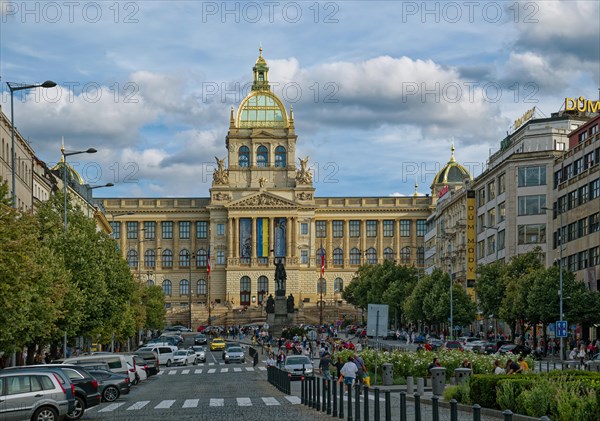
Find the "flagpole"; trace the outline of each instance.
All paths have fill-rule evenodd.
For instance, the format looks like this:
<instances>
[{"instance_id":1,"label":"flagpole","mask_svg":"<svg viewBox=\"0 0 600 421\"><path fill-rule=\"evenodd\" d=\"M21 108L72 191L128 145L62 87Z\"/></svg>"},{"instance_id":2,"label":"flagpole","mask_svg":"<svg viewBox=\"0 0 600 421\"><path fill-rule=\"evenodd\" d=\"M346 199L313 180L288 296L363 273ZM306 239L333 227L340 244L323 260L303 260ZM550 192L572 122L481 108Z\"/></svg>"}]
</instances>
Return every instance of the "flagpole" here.
<instances>
[{"instance_id":1,"label":"flagpole","mask_svg":"<svg viewBox=\"0 0 600 421\"><path fill-rule=\"evenodd\" d=\"M208 247L207 274L207 294L208 316L208 320L207 325L211 326L211 309L212 305L210 297L211 274L211 261L210 263L211 255L211 234L210 225L209 223L208 238L209 243Z\"/></svg>"}]
</instances>

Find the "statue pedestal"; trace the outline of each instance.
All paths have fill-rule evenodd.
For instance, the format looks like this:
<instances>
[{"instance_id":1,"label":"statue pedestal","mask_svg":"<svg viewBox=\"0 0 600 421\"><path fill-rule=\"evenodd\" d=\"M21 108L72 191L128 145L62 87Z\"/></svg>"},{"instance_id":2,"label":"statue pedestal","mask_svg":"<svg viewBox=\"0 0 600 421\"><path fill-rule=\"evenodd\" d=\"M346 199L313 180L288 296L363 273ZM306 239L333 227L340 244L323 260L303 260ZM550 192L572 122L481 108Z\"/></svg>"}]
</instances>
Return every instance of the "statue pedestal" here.
<instances>
[{"instance_id":1,"label":"statue pedestal","mask_svg":"<svg viewBox=\"0 0 600 421\"><path fill-rule=\"evenodd\" d=\"M294 313L287 313L287 300L285 296L276 296L274 306L274 313L267 314L267 322L269 325L269 332L273 338L280 338L283 328L285 327L294 325L295 315Z\"/></svg>"}]
</instances>

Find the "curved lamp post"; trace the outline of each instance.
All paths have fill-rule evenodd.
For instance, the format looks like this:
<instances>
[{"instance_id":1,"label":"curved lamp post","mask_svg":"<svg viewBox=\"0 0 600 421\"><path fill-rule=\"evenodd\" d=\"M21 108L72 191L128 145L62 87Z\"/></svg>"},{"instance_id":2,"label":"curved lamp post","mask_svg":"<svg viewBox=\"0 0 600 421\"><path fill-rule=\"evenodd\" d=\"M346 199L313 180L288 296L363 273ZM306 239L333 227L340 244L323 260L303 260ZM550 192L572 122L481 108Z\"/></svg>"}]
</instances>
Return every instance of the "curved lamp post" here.
<instances>
[{"instance_id":1,"label":"curved lamp post","mask_svg":"<svg viewBox=\"0 0 600 421\"><path fill-rule=\"evenodd\" d=\"M41 84L35 84L31 85L12 82L6 82L11 94L11 165L12 187L12 202L13 208L17 208L16 191L16 179L15 162L16 158L15 145L15 137L14 114L14 92L16 91L33 89L41 87L42 88L51 88L57 85L55 82L47 80Z\"/></svg>"},{"instance_id":2,"label":"curved lamp post","mask_svg":"<svg viewBox=\"0 0 600 421\"><path fill-rule=\"evenodd\" d=\"M67 186L68 182L67 173L67 157L69 156L86 153L96 153L97 151L96 149L92 148L82 151L66 152L63 145L61 151L63 158L63 183L64 205L64 227L65 233L67 230ZM98 186L101 187L106 187L104 186Z\"/></svg>"}]
</instances>

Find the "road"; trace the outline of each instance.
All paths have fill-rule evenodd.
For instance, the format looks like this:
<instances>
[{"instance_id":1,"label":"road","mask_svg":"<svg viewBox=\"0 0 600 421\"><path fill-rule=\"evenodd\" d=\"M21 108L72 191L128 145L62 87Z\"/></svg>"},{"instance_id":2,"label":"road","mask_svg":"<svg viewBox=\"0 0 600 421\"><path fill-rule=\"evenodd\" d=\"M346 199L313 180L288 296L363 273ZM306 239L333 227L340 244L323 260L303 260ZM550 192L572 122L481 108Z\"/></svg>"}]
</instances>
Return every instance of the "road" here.
<instances>
[{"instance_id":1,"label":"road","mask_svg":"<svg viewBox=\"0 0 600 421\"><path fill-rule=\"evenodd\" d=\"M161 368L160 374L152 377L141 384L132 388L130 394L122 397L114 403L104 403L87 411L82 420L142 420L146 421L239 419L250 420L279 420L284 419L307 420L331 419L301 405L298 396L286 396L267 382L266 370L262 362L254 367L249 357L245 363L223 364L221 351L207 352L207 361L196 366Z\"/></svg>"}]
</instances>

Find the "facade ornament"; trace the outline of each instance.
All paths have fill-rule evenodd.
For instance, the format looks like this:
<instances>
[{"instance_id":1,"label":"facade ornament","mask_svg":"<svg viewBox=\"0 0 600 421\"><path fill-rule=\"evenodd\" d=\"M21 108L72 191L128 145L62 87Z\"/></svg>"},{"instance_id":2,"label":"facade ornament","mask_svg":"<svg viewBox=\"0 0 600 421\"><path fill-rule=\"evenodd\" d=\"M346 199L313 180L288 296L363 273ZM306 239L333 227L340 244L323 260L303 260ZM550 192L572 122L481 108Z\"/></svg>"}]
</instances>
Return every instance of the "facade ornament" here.
<instances>
[{"instance_id":1,"label":"facade ornament","mask_svg":"<svg viewBox=\"0 0 600 421\"><path fill-rule=\"evenodd\" d=\"M292 207L290 204L282 200L266 195L259 195L250 198L239 203L235 206L263 206L284 207L288 208Z\"/></svg>"},{"instance_id":2,"label":"facade ornament","mask_svg":"<svg viewBox=\"0 0 600 421\"><path fill-rule=\"evenodd\" d=\"M265 184L267 180L266 178L262 177L260 177L258 181L259 183L259 185L261 189L264 188Z\"/></svg>"},{"instance_id":3,"label":"facade ornament","mask_svg":"<svg viewBox=\"0 0 600 421\"><path fill-rule=\"evenodd\" d=\"M308 170L307 166L309 158L309 156L308 155L305 159L299 158L300 164L300 168L297 172L296 177L296 181L302 184L311 184L312 182L312 173Z\"/></svg>"},{"instance_id":4,"label":"facade ornament","mask_svg":"<svg viewBox=\"0 0 600 421\"><path fill-rule=\"evenodd\" d=\"M225 158L221 159L215 157L217 164L217 169L214 170L213 177L213 184L218 185L223 185L229 183L228 176L228 170L225 169Z\"/></svg>"},{"instance_id":5,"label":"facade ornament","mask_svg":"<svg viewBox=\"0 0 600 421\"><path fill-rule=\"evenodd\" d=\"M298 200L312 200L313 198L313 194L311 193L302 192L295 195Z\"/></svg>"},{"instance_id":6,"label":"facade ornament","mask_svg":"<svg viewBox=\"0 0 600 421\"><path fill-rule=\"evenodd\" d=\"M214 194L213 195L213 199L217 201L222 201L229 200L231 199L231 195L227 193L218 192Z\"/></svg>"}]
</instances>

